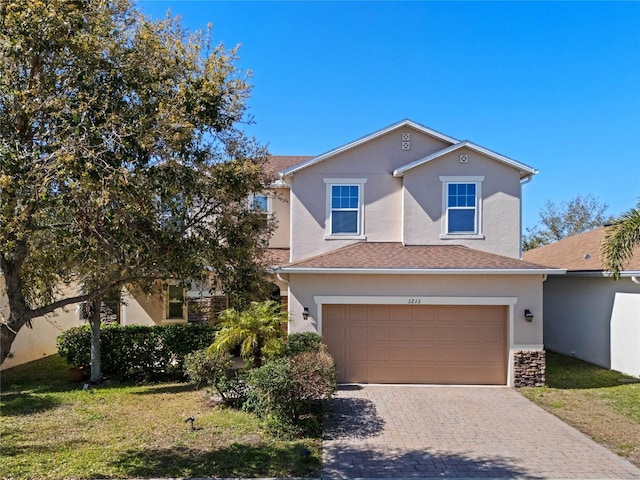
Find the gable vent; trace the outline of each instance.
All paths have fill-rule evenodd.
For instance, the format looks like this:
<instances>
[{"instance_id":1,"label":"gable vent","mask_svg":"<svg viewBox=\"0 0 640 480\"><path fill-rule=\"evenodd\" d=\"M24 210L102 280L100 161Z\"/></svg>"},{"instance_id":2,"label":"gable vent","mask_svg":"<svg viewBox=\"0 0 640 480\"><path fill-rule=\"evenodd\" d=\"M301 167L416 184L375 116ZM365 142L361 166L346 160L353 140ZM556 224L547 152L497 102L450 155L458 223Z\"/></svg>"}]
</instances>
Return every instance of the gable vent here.
<instances>
[{"instance_id":1,"label":"gable vent","mask_svg":"<svg viewBox=\"0 0 640 480\"><path fill-rule=\"evenodd\" d=\"M410 146L411 134L408 132L402 132L401 137L401 150L410 150Z\"/></svg>"},{"instance_id":2,"label":"gable vent","mask_svg":"<svg viewBox=\"0 0 640 480\"><path fill-rule=\"evenodd\" d=\"M467 154L461 154L459 157L459 162L464 164L468 163L469 158Z\"/></svg>"}]
</instances>

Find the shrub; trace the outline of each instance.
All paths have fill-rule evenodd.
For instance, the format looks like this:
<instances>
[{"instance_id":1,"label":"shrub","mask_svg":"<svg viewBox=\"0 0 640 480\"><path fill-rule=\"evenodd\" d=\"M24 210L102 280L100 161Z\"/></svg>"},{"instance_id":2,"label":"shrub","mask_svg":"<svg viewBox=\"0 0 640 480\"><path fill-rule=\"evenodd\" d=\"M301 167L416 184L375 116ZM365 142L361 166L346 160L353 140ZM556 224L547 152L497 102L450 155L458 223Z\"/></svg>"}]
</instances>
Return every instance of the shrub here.
<instances>
[{"instance_id":1,"label":"shrub","mask_svg":"<svg viewBox=\"0 0 640 480\"><path fill-rule=\"evenodd\" d=\"M103 374L116 376L122 379L150 380L171 379L184 379L184 356L190 352L201 349L210 344L217 327L210 325L185 324L168 326L112 325L103 326L101 332L101 364ZM82 326L67 330L58 337L58 352L69 364L89 369L91 361L90 354L91 338L89 326Z\"/></svg>"},{"instance_id":2,"label":"shrub","mask_svg":"<svg viewBox=\"0 0 640 480\"><path fill-rule=\"evenodd\" d=\"M214 353L208 353L206 348L187 355L184 362L185 373L188 379L196 383L199 387L203 383L213 388L225 404L233 406L239 406L246 400L247 392L247 388L246 383L242 375L236 370L232 369L231 361L231 357L228 352Z\"/></svg>"},{"instance_id":3,"label":"shrub","mask_svg":"<svg viewBox=\"0 0 640 480\"><path fill-rule=\"evenodd\" d=\"M91 340L91 334L89 326L84 326L70 328L57 337L57 345L60 356L66 360L69 365L80 367L87 369L91 363L91 354L90 350Z\"/></svg>"},{"instance_id":4,"label":"shrub","mask_svg":"<svg viewBox=\"0 0 640 480\"><path fill-rule=\"evenodd\" d=\"M336 373L334 360L325 350L314 352L307 352L289 357L283 357L270 362L258 369L251 370L248 376L249 392L245 407L265 419L269 428L276 434L293 435L299 432L304 422L313 417L312 425L320 426L318 405L324 399L330 398L336 390Z\"/></svg>"},{"instance_id":5,"label":"shrub","mask_svg":"<svg viewBox=\"0 0 640 480\"><path fill-rule=\"evenodd\" d=\"M302 333L298 333L292 334L287 337L284 349L283 356L291 357L302 353L311 352L317 352L326 350L326 346L322 342L322 336L314 332L304 332Z\"/></svg>"}]
</instances>

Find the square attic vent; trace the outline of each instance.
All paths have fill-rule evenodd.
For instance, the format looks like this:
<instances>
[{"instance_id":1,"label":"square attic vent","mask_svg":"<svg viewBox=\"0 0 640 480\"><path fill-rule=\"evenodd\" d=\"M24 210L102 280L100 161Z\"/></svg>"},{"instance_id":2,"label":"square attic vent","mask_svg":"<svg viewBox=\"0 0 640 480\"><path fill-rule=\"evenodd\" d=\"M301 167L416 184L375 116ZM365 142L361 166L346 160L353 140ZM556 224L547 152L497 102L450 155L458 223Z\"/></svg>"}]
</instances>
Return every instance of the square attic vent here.
<instances>
[{"instance_id":1,"label":"square attic vent","mask_svg":"<svg viewBox=\"0 0 640 480\"><path fill-rule=\"evenodd\" d=\"M410 150L410 142L406 141L403 141L402 144L401 149L404 150Z\"/></svg>"},{"instance_id":2,"label":"square attic vent","mask_svg":"<svg viewBox=\"0 0 640 480\"><path fill-rule=\"evenodd\" d=\"M461 154L459 157L459 162L462 163L468 163L468 161L469 159L467 154Z\"/></svg>"},{"instance_id":3,"label":"square attic vent","mask_svg":"<svg viewBox=\"0 0 640 480\"><path fill-rule=\"evenodd\" d=\"M407 132L403 132L402 135L402 141L405 142L410 141L411 139L411 133Z\"/></svg>"}]
</instances>

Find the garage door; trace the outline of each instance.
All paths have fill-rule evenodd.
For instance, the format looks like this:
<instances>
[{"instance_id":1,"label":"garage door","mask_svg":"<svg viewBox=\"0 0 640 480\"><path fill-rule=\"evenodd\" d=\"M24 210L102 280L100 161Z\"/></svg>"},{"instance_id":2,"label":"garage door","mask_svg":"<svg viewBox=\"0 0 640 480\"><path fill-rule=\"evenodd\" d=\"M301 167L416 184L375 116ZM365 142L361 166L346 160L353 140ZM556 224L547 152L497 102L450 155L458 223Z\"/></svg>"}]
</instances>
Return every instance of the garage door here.
<instances>
[{"instance_id":1,"label":"garage door","mask_svg":"<svg viewBox=\"0 0 640 480\"><path fill-rule=\"evenodd\" d=\"M365 305L324 305L322 323L323 336L336 362L339 382L386 383L416 383L506 385L507 367L507 308L502 306Z\"/></svg>"}]
</instances>

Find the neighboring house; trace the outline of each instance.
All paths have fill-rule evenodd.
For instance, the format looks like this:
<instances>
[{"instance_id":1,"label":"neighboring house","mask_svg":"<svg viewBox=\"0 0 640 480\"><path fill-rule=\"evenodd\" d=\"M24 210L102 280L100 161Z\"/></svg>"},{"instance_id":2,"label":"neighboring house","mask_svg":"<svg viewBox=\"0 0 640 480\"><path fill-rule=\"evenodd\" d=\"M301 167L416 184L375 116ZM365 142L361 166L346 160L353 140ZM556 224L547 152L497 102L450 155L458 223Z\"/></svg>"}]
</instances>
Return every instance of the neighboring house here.
<instances>
[{"instance_id":1,"label":"neighboring house","mask_svg":"<svg viewBox=\"0 0 640 480\"><path fill-rule=\"evenodd\" d=\"M614 281L604 269L601 252L606 233L606 226L591 231L569 237L554 243L525 252L524 260L552 267L567 269L566 275L549 277L544 284L544 342L545 348L578 358L611 369L640 377L640 248L635 250L635 254L626 266L619 281Z\"/></svg>"},{"instance_id":2,"label":"neighboring house","mask_svg":"<svg viewBox=\"0 0 640 480\"><path fill-rule=\"evenodd\" d=\"M339 381L348 382L474 384L518 385L543 383L545 367L543 344L543 280L547 274L564 273L562 269L551 269L520 260L521 205L522 187L537 173L535 169L470 142L458 140L415 123L407 119L324 154L281 169L282 196L289 199L290 239L290 260L273 267L280 282L288 284L289 332L315 331L322 334L337 364Z\"/></svg>"}]
</instances>

